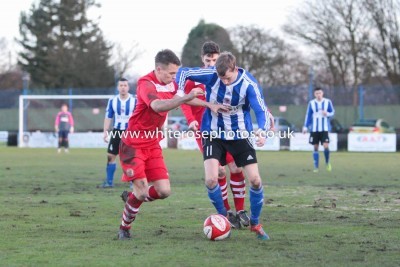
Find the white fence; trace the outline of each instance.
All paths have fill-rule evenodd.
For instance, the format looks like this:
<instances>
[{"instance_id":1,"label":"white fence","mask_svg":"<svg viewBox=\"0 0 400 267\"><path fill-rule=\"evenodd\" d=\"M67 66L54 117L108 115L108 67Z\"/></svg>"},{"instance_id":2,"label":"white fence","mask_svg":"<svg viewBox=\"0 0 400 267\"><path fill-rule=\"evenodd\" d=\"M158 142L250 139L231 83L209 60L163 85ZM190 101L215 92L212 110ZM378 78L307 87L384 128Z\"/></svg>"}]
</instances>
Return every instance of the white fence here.
<instances>
[{"instance_id":1,"label":"white fence","mask_svg":"<svg viewBox=\"0 0 400 267\"><path fill-rule=\"evenodd\" d=\"M289 150L294 151L311 151L313 150L313 146L309 143L309 138L310 134L308 133L304 134L299 132L300 133L295 133L293 137L291 138L290 139L290 143ZM329 149L331 151L337 151L338 145L337 147L338 141L337 134L335 133L329 133L329 140L330 138ZM323 151L323 146L320 145L319 148L320 151Z\"/></svg>"},{"instance_id":2,"label":"white fence","mask_svg":"<svg viewBox=\"0 0 400 267\"><path fill-rule=\"evenodd\" d=\"M58 138L55 133L45 132L23 132L22 144L18 145L21 147L40 148L56 148L58 145ZM69 147L74 148L106 148L107 146L103 139L103 133L95 132L89 132L85 133L77 133L69 134L68 138L69 140ZM161 148L167 148L167 143L166 138L160 141Z\"/></svg>"},{"instance_id":3,"label":"white fence","mask_svg":"<svg viewBox=\"0 0 400 267\"><path fill-rule=\"evenodd\" d=\"M348 136L348 151L355 152L396 152L396 134L362 134L350 133ZM56 134L48 132L23 132L22 143L19 144L20 147L41 148L51 147L56 148L58 143ZM103 133L93 132L75 133L69 135L70 145L71 148L106 148L107 144L103 140ZM289 151L313 151L313 146L308 143L309 138L309 134L294 133L289 140ZM185 150L197 150L198 146L193 136L188 136L182 135L177 140L177 148ZM257 150L266 151L280 151L280 138L276 136L273 138L269 138L263 147L256 147ZM331 151L337 151L338 147L338 138L336 133L329 133L330 141L329 147ZM0 141L7 142L8 132L1 131L0 134ZM166 148L168 143L164 138L160 143L162 148ZM319 150L323 150L322 145Z\"/></svg>"}]
</instances>

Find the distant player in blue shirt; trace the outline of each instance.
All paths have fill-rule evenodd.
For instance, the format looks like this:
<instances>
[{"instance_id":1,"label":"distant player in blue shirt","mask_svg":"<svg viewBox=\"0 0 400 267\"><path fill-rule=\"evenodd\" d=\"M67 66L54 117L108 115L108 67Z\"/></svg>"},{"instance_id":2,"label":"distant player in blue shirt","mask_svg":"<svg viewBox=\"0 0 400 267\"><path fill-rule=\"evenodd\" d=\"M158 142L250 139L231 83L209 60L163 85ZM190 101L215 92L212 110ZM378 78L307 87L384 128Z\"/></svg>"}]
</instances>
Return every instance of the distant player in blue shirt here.
<instances>
[{"instance_id":1,"label":"distant player in blue shirt","mask_svg":"<svg viewBox=\"0 0 400 267\"><path fill-rule=\"evenodd\" d=\"M261 179L258 169L256 154L253 144L256 136L256 146L263 146L266 140L265 135L270 126L269 113L265 104L261 88L253 76L243 69L236 66L236 59L232 53L223 51L218 58L214 68L180 68L176 79L182 95L186 79L206 85L206 101L211 103L224 105L230 111L214 113L209 109L205 110L201 125L204 164L205 168L205 182L208 192L208 196L219 214L227 216L227 211L224 205L221 189L218 183L218 176L219 164L226 165L226 153L229 152L233 157L237 166L243 168L250 183L250 230L256 233L257 237L263 240L270 239L259 222L259 218L263 204L263 188ZM250 112L250 107L254 110L259 130L254 134Z\"/></svg>"},{"instance_id":2,"label":"distant player in blue shirt","mask_svg":"<svg viewBox=\"0 0 400 267\"><path fill-rule=\"evenodd\" d=\"M318 151L320 142L323 145L326 165L327 170L330 171L333 169L329 160L330 153L329 148L329 136L328 134L331 128L330 122L330 118L334 116L335 111L331 100L323 97L323 91L321 87L316 87L314 91L315 99L311 100L308 104L303 130L303 133L306 133L310 128L310 136L309 143L314 145L313 157L314 163L314 172L318 172L319 164L319 153Z\"/></svg>"},{"instance_id":3,"label":"distant player in blue shirt","mask_svg":"<svg viewBox=\"0 0 400 267\"><path fill-rule=\"evenodd\" d=\"M102 188L113 187L114 174L116 170L116 157L119 153L119 145L123 132L127 128L129 119L133 112L136 106L136 99L129 92L129 87L128 80L122 77L118 82L118 90L119 94L110 99L107 106L106 111L103 130L104 132L104 141L108 143L107 156L106 179L102 185ZM111 132L110 129L113 120L114 118L113 128Z\"/></svg>"}]
</instances>

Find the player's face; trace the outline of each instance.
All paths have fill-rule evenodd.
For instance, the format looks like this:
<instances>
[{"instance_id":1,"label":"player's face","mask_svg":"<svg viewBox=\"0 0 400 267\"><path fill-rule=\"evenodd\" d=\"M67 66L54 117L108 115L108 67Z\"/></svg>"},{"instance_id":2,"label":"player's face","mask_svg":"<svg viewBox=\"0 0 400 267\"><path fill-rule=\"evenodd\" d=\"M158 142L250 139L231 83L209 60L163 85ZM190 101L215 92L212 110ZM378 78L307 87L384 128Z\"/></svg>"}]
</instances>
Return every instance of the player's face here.
<instances>
[{"instance_id":1,"label":"player's face","mask_svg":"<svg viewBox=\"0 0 400 267\"><path fill-rule=\"evenodd\" d=\"M225 85L229 85L231 84L237 79L238 71L237 67L236 66L234 70L230 70L226 71L226 72L224 76L218 76Z\"/></svg>"},{"instance_id":2,"label":"player's face","mask_svg":"<svg viewBox=\"0 0 400 267\"><path fill-rule=\"evenodd\" d=\"M63 112L67 112L68 111L68 107L66 105L62 105L61 110Z\"/></svg>"},{"instance_id":3,"label":"player's face","mask_svg":"<svg viewBox=\"0 0 400 267\"><path fill-rule=\"evenodd\" d=\"M314 91L314 95L315 97L318 101L322 100L323 96L323 91L321 90L316 90L318 91Z\"/></svg>"},{"instance_id":4,"label":"player's face","mask_svg":"<svg viewBox=\"0 0 400 267\"><path fill-rule=\"evenodd\" d=\"M120 95L125 96L127 95L129 90L129 86L128 81L119 81L118 84L118 90Z\"/></svg>"},{"instance_id":5,"label":"player's face","mask_svg":"<svg viewBox=\"0 0 400 267\"><path fill-rule=\"evenodd\" d=\"M167 65L158 65L156 68L156 76L159 81L165 84L168 84L174 81L178 70L179 66L174 64L169 64Z\"/></svg>"},{"instance_id":6,"label":"player's face","mask_svg":"<svg viewBox=\"0 0 400 267\"><path fill-rule=\"evenodd\" d=\"M213 54L209 54L202 56L202 61L204 65L205 69L206 68L210 67L215 66L217 60L219 56L218 52Z\"/></svg>"}]
</instances>

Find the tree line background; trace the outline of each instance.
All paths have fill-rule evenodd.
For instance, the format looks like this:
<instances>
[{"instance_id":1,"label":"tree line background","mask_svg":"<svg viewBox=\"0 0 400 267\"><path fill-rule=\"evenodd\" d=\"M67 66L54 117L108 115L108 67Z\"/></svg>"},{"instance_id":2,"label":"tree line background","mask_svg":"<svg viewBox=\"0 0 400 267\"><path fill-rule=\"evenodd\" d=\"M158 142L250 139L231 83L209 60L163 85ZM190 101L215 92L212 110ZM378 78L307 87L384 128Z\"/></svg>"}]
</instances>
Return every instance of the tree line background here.
<instances>
[{"instance_id":1,"label":"tree line background","mask_svg":"<svg viewBox=\"0 0 400 267\"><path fill-rule=\"evenodd\" d=\"M228 29L202 20L191 29L181 55L183 66L201 66L200 51L203 41L212 40L220 44L222 50L232 51L237 57L238 65L248 70L260 81L264 89L279 88L276 94L294 101L307 99L307 89L312 75L314 85L322 86L348 104L357 105L359 84L377 86L372 99L390 98L390 102L399 103L400 91L392 88L400 84L400 0L304 0L292 13L283 27L284 37L274 35L268 30L255 25L239 25ZM129 76L128 70L141 53L138 42L126 51L120 45L109 42L103 34L97 23L87 17L88 9L102 7L94 0L42 0L36 5L32 5L29 11L20 13L20 36L15 39L22 49L18 56L18 63L14 65L9 63L9 47L4 38L0 38L0 89L21 89L24 72L30 75L30 87L43 89L66 88L110 88L114 86L116 77Z\"/></svg>"}]
</instances>

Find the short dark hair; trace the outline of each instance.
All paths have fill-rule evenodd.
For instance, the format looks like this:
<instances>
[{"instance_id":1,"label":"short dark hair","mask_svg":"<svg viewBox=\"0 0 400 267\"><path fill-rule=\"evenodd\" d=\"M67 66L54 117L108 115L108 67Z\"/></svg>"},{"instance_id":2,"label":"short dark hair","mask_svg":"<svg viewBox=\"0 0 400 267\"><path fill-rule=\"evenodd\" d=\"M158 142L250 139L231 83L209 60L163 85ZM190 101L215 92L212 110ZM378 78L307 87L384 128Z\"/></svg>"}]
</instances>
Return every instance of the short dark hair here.
<instances>
[{"instance_id":1,"label":"short dark hair","mask_svg":"<svg viewBox=\"0 0 400 267\"><path fill-rule=\"evenodd\" d=\"M207 41L203 44L202 49L202 56L206 55L219 54L220 54L220 49L218 44L212 41Z\"/></svg>"},{"instance_id":2,"label":"short dark hair","mask_svg":"<svg viewBox=\"0 0 400 267\"><path fill-rule=\"evenodd\" d=\"M129 81L125 78L121 77L118 81L119 82L127 82Z\"/></svg>"},{"instance_id":3,"label":"short dark hair","mask_svg":"<svg viewBox=\"0 0 400 267\"><path fill-rule=\"evenodd\" d=\"M158 52L155 58L155 63L156 65L161 64L165 65L174 64L178 66L182 65L180 60L172 50L168 49L165 49Z\"/></svg>"},{"instance_id":4,"label":"short dark hair","mask_svg":"<svg viewBox=\"0 0 400 267\"><path fill-rule=\"evenodd\" d=\"M320 91L324 90L320 87L316 87L314 90L315 91L317 91L322 90Z\"/></svg>"},{"instance_id":5,"label":"short dark hair","mask_svg":"<svg viewBox=\"0 0 400 267\"><path fill-rule=\"evenodd\" d=\"M226 72L229 70L233 71L235 69L236 65L236 59L234 55L230 52L225 51L221 53L217 60L215 65L216 69L217 72L219 76L225 76Z\"/></svg>"}]
</instances>

